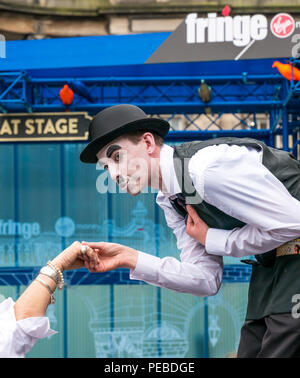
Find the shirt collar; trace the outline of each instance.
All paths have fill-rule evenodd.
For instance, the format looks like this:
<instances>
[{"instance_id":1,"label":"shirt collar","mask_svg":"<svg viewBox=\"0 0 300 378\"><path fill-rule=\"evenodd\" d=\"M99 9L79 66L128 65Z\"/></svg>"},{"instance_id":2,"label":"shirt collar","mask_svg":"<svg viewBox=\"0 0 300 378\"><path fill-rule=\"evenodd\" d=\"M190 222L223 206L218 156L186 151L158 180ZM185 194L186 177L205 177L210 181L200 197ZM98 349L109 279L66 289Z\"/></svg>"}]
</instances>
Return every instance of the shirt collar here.
<instances>
[{"instance_id":1,"label":"shirt collar","mask_svg":"<svg viewBox=\"0 0 300 378\"><path fill-rule=\"evenodd\" d=\"M160 151L160 169L163 183L164 187L162 191L165 196L169 197L176 194L181 193L181 189L179 185L175 171L173 158L174 150L173 148L166 144L163 144Z\"/></svg>"}]
</instances>

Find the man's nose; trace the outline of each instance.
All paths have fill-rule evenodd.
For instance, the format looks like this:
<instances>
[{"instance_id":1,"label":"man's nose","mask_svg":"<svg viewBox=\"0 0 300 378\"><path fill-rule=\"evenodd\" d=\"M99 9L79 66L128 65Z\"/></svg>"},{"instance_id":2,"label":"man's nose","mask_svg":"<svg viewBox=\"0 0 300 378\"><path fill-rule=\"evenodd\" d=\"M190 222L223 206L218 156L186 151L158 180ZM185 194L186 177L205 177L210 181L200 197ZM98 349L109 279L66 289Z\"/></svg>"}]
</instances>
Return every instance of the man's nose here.
<instances>
[{"instance_id":1,"label":"man's nose","mask_svg":"<svg viewBox=\"0 0 300 378\"><path fill-rule=\"evenodd\" d=\"M117 182L119 185L120 175L119 171L115 164L111 165L113 166L110 166L108 170L112 180Z\"/></svg>"}]
</instances>

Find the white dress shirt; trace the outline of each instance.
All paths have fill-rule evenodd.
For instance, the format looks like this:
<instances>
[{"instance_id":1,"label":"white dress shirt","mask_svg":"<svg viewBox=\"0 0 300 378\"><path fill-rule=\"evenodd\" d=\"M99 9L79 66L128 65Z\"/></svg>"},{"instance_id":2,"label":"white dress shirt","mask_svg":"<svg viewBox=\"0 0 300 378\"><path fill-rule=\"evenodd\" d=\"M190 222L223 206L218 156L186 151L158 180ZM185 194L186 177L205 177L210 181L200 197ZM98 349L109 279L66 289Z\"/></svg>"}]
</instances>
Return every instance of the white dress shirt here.
<instances>
[{"instance_id":1,"label":"white dress shirt","mask_svg":"<svg viewBox=\"0 0 300 378\"><path fill-rule=\"evenodd\" d=\"M160 166L162 179L166 188L164 193L160 191L156 198L157 204L163 209L168 226L172 228L177 240L177 246L180 251L180 260L173 257L167 257L161 258L139 251L137 264L135 269L130 272L130 278L144 281L150 284L170 289L174 291L189 293L199 296L208 296L216 294L219 290L222 279L223 265L222 257L207 254L204 246L189 236L186 232L186 225L183 217L178 214L173 208L169 200L170 196L181 192L176 176L173 163L173 148L165 144L161 147L160 160Z\"/></svg>"},{"instance_id":2,"label":"white dress shirt","mask_svg":"<svg viewBox=\"0 0 300 378\"><path fill-rule=\"evenodd\" d=\"M207 235L205 247L186 234L184 218L177 213L170 204L169 197L180 192L180 187L177 181L173 161L173 148L165 144L161 147L160 164L161 174L166 190L158 192L156 202L164 211L168 226L172 228L177 238L177 246L180 251L180 261L172 257L159 258L139 251L136 268L130 272L130 278L142 280L148 283L177 291L189 293L200 296L214 295L218 290L222 277L222 256L242 257L266 252L300 236L300 202L291 196L284 186L262 163L262 151L244 146L229 146L225 144L206 147L195 153L189 161L188 170L196 190L205 201L218 208L229 215L247 224L243 227L231 230L209 229Z\"/></svg>"},{"instance_id":3,"label":"white dress shirt","mask_svg":"<svg viewBox=\"0 0 300 378\"><path fill-rule=\"evenodd\" d=\"M0 358L24 358L26 355L36 343L38 339L46 337L56 333L56 332L50 329L49 319L46 317L35 317L19 320L17 321L15 317L14 306L14 302L12 298L8 298L1 303L0 304Z\"/></svg>"}]
</instances>

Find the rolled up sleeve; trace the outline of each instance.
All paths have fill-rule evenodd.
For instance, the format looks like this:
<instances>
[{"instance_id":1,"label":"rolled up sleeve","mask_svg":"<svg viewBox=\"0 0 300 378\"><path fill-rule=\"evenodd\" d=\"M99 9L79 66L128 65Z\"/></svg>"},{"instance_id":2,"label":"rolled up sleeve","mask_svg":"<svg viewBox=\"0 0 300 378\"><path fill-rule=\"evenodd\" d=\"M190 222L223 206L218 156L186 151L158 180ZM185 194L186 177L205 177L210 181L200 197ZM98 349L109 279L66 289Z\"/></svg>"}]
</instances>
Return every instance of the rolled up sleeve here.
<instances>
[{"instance_id":1,"label":"rolled up sleeve","mask_svg":"<svg viewBox=\"0 0 300 378\"><path fill-rule=\"evenodd\" d=\"M29 351L30 351L37 341L39 339L53 335L57 332L50 329L50 323L48 317L35 317L23 319L17 321L15 317L14 306L15 302L10 297L0 304L0 358L24 358Z\"/></svg>"}]
</instances>

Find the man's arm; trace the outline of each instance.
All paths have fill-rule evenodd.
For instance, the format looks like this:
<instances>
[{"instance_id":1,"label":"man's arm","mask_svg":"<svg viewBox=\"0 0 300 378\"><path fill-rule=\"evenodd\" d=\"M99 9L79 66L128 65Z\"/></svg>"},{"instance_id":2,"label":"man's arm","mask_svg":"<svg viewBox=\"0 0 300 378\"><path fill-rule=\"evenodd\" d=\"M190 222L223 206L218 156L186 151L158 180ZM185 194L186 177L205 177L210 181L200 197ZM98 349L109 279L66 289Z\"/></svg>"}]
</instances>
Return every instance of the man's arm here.
<instances>
[{"instance_id":1,"label":"man's arm","mask_svg":"<svg viewBox=\"0 0 300 378\"><path fill-rule=\"evenodd\" d=\"M177 239L177 247L181 251L180 260L173 257L167 257L161 258L117 244L109 243L86 243L93 248L98 249L100 260L102 260L104 271L122 267L130 268L130 279L141 280L153 285L163 287L178 292L188 293L199 296L208 296L215 295L218 291L221 283L223 267L222 258L218 256L212 256L207 254L204 247L186 234L184 218L179 215L172 207L168 199L159 193L157 197L157 203L161 206L164 211L168 225L172 228Z\"/></svg>"},{"instance_id":2,"label":"man's arm","mask_svg":"<svg viewBox=\"0 0 300 378\"><path fill-rule=\"evenodd\" d=\"M243 147L222 145L214 146L216 159L210 162L204 171L203 180L199 180L203 185L198 188L196 166L197 160L205 158L204 153L196 155L191 167L191 175L197 191L202 191L205 201L215 206L226 213L246 223L244 227L231 230L208 229L205 244L207 252L215 255L241 257L254 254L260 254L276 248L286 242L299 237L300 233L300 202L291 196L284 186L261 162L261 152Z\"/></svg>"}]
</instances>

